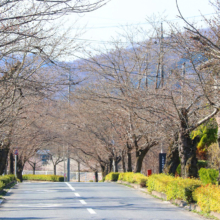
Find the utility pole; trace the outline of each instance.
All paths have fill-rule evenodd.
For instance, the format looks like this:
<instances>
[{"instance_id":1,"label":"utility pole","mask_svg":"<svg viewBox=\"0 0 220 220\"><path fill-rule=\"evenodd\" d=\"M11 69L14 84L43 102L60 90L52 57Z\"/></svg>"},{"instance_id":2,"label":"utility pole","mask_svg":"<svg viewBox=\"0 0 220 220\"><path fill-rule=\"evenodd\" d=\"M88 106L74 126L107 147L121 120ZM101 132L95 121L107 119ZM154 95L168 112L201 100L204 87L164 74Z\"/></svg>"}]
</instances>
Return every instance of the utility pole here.
<instances>
[{"instance_id":1,"label":"utility pole","mask_svg":"<svg viewBox=\"0 0 220 220\"><path fill-rule=\"evenodd\" d=\"M160 58L161 56L160 63L160 78L161 76L160 84L162 88L164 84L164 65L163 60L164 54L163 39L164 39L163 36L163 23L161 23L161 31L160 46Z\"/></svg>"},{"instance_id":2,"label":"utility pole","mask_svg":"<svg viewBox=\"0 0 220 220\"><path fill-rule=\"evenodd\" d=\"M65 160L65 152L64 143L63 146L63 155L64 169L64 182L66 182L66 173Z\"/></svg>"},{"instance_id":3,"label":"utility pole","mask_svg":"<svg viewBox=\"0 0 220 220\"><path fill-rule=\"evenodd\" d=\"M181 109L183 106L183 91L184 83L185 69L185 61L182 65L182 81L181 85L182 83L181 88Z\"/></svg>"},{"instance_id":4,"label":"utility pole","mask_svg":"<svg viewBox=\"0 0 220 220\"><path fill-rule=\"evenodd\" d=\"M17 180L17 162L18 150L16 149L14 153L15 155L15 177Z\"/></svg>"},{"instance_id":5,"label":"utility pole","mask_svg":"<svg viewBox=\"0 0 220 220\"><path fill-rule=\"evenodd\" d=\"M78 182L80 182L80 162L78 161L77 160L78 164Z\"/></svg>"},{"instance_id":6,"label":"utility pole","mask_svg":"<svg viewBox=\"0 0 220 220\"><path fill-rule=\"evenodd\" d=\"M164 54L163 41L163 24L161 21L161 27L159 43L159 51L160 49L159 56L159 63L158 61L156 76L155 89L159 89L161 85L161 87L163 87L164 81L164 69L163 58Z\"/></svg>"},{"instance_id":7,"label":"utility pole","mask_svg":"<svg viewBox=\"0 0 220 220\"><path fill-rule=\"evenodd\" d=\"M67 142L67 155L68 153L67 158L68 156L67 161L67 182L71 181L70 180L70 157L69 146ZM70 107L70 89L71 79L70 70L69 72L69 76L68 74L69 78L68 79L69 83L68 88L68 107Z\"/></svg>"}]
</instances>

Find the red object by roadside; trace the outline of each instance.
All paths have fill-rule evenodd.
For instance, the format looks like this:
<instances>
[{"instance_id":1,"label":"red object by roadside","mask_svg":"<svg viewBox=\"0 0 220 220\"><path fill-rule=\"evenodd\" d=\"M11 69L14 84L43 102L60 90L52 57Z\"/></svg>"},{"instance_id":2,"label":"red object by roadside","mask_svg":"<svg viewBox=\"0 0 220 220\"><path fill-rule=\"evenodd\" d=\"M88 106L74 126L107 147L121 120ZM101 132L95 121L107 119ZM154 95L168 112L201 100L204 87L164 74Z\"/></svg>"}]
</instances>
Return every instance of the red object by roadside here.
<instances>
[{"instance_id":1,"label":"red object by roadside","mask_svg":"<svg viewBox=\"0 0 220 220\"><path fill-rule=\"evenodd\" d=\"M147 176L153 175L152 174L152 170L147 170Z\"/></svg>"}]
</instances>

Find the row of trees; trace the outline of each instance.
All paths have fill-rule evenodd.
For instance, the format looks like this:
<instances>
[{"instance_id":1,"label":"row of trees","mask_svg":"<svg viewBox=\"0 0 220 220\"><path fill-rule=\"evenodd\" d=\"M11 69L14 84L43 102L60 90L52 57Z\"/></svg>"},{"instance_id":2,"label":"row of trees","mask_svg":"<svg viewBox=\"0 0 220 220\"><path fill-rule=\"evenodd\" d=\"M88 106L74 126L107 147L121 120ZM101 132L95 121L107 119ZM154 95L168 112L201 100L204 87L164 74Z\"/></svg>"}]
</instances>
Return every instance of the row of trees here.
<instances>
[{"instance_id":1,"label":"row of trees","mask_svg":"<svg viewBox=\"0 0 220 220\"><path fill-rule=\"evenodd\" d=\"M195 25L191 25L180 13L180 17L186 24L183 30L168 22L170 30L165 34L160 27L148 33L140 41L140 30L126 30L122 37L114 41L113 48L99 51L94 48L90 51L87 51L88 59L81 60L78 64L80 71L89 76L88 80L72 92L71 97L72 104L68 113L70 128L69 144L82 160L91 166L95 170L99 164L104 175L112 170L117 171L119 162L121 162L123 171L141 172L143 161L148 152L158 152L161 143L168 146L166 164L163 172L174 174L178 165L181 164L181 173L183 177L197 177L198 170L197 163L197 146L201 139L198 135L192 139L192 132L209 121L216 116L220 109L219 96L219 32L219 0L214 5L217 16L209 20L203 18L208 27L204 29L197 29ZM127 42L128 46L123 46L122 42Z\"/></svg>"},{"instance_id":2,"label":"row of trees","mask_svg":"<svg viewBox=\"0 0 220 220\"><path fill-rule=\"evenodd\" d=\"M75 13L86 13L97 9L105 4L105 0L84 1L66 0L53 1L23 0L19 1L15 0L3 0L0 4L0 46L1 50L0 57L0 145L0 175L4 173L8 162L10 166L10 172L13 173L13 153L14 149L18 149L19 153L18 158L18 176L21 180L24 163L40 149L48 146L49 141L54 141L58 136L55 132L44 126L50 122L45 123L43 115L46 116L51 109L48 105L52 105L50 100L54 98L55 94L62 86L66 84L66 80L63 80L62 73L66 70L67 66L62 64L59 60L72 55L81 47L75 39L81 33L71 31L75 24L74 21L69 28L60 22L68 15ZM67 31L62 31L64 26Z\"/></svg>"},{"instance_id":3,"label":"row of trees","mask_svg":"<svg viewBox=\"0 0 220 220\"><path fill-rule=\"evenodd\" d=\"M6 15L10 12L18 13L15 8L26 1L5 1L1 8L5 10L5 21L10 26L4 31L9 37L2 36L2 41L7 40L2 48L5 53L1 60L2 66L1 91L0 124L1 128L0 175L5 171L7 157L11 154L10 167L10 172L13 172L13 160L12 153L14 148L18 147L19 151L18 164L18 172L20 179L24 163L41 149L45 150L55 157L53 162L62 161L64 155L86 164L94 172L101 170L104 177L110 171L118 171L119 167L125 171L142 172L143 163L155 164L158 152L163 148L167 148L167 157L164 172L174 174L178 165L181 164L181 173L183 177L197 176L197 146L201 139L197 134L192 139L192 133L216 116L220 108L219 97L219 19L220 1L214 4L217 16L210 20L204 18L208 29L198 29L186 21L180 11L180 17L185 23L186 27L182 29L168 22L169 28L165 33L162 28L153 25L151 30L144 32L138 29L125 30L123 34L113 41L111 48L92 48L83 52L89 58L77 60L72 63L62 62L57 62L56 59L72 53L81 46L65 35L57 35L58 31L48 25L65 13L91 11L101 6L104 1L83 5L83 1L49 1L47 5L44 1L33 1L31 8L19 14L25 14L21 18L16 15L12 18ZM72 75L71 79L63 75ZM68 94L66 87L71 87Z\"/></svg>"}]
</instances>

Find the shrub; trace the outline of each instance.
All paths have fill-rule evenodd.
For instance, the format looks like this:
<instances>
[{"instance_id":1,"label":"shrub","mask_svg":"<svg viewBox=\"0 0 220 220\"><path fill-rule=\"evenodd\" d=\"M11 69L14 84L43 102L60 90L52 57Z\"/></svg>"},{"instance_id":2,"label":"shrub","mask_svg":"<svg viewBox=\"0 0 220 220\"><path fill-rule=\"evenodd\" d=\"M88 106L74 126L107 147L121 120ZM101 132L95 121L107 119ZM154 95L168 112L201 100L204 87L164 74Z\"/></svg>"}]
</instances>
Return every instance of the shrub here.
<instances>
[{"instance_id":1,"label":"shrub","mask_svg":"<svg viewBox=\"0 0 220 220\"><path fill-rule=\"evenodd\" d=\"M203 160L198 160L197 164L198 168L199 169L207 167L208 164L207 161ZM176 170L177 173L180 177L181 175L181 164L179 164Z\"/></svg>"},{"instance_id":2,"label":"shrub","mask_svg":"<svg viewBox=\"0 0 220 220\"><path fill-rule=\"evenodd\" d=\"M1 180L0 183L0 190L2 190L5 185Z\"/></svg>"},{"instance_id":3,"label":"shrub","mask_svg":"<svg viewBox=\"0 0 220 220\"><path fill-rule=\"evenodd\" d=\"M64 181L64 177L63 176L53 175L41 175L25 174L27 175L23 175L23 180L32 180L47 181L58 182L62 182Z\"/></svg>"},{"instance_id":4,"label":"shrub","mask_svg":"<svg viewBox=\"0 0 220 220\"><path fill-rule=\"evenodd\" d=\"M185 201L191 202L193 200L192 197L192 193L194 190L202 185L202 181L195 179L184 179L179 177L175 178L175 177L163 174L155 174L148 177L148 188L149 192L155 191L162 192L166 194L168 200L173 199L181 199Z\"/></svg>"},{"instance_id":5,"label":"shrub","mask_svg":"<svg viewBox=\"0 0 220 220\"><path fill-rule=\"evenodd\" d=\"M156 191L166 193L167 189L167 187L168 183L169 183L175 180L176 179L172 176L167 175L163 174L154 174L149 177L148 178L148 190L149 192Z\"/></svg>"},{"instance_id":6,"label":"shrub","mask_svg":"<svg viewBox=\"0 0 220 220\"><path fill-rule=\"evenodd\" d=\"M147 183L147 179L149 178L144 175L140 173L127 172L125 173L120 173L118 179L119 180L125 181L131 183L135 183L140 184L141 187L146 187Z\"/></svg>"},{"instance_id":7,"label":"shrub","mask_svg":"<svg viewBox=\"0 0 220 220\"><path fill-rule=\"evenodd\" d=\"M117 172L113 172L109 173L107 176L106 174L105 180L113 181L117 181L118 179L119 173Z\"/></svg>"},{"instance_id":8,"label":"shrub","mask_svg":"<svg viewBox=\"0 0 220 220\"><path fill-rule=\"evenodd\" d=\"M219 171L215 170L216 169L211 169L201 168L199 171L199 175L200 179L204 184L208 184L210 183L215 184L217 183L217 179L219 175Z\"/></svg>"},{"instance_id":9,"label":"shrub","mask_svg":"<svg viewBox=\"0 0 220 220\"><path fill-rule=\"evenodd\" d=\"M147 177L144 175L140 173L133 173L132 178L133 176L132 182L137 183L142 187L146 187L148 177Z\"/></svg>"},{"instance_id":10,"label":"shrub","mask_svg":"<svg viewBox=\"0 0 220 220\"><path fill-rule=\"evenodd\" d=\"M126 173L119 173L119 175L118 180L122 180L123 182L125 174Z\"/></svg>"},{"instance_id":11,"label":"shrub","mask_svg":"<svg viewBox=\"0 0 220 220\"><path fill-rule=\"evenodd\" d=\"M192 194L194 190L202 185L202 183L200 180L196 179L188 179L190 178L185 179L178 177L172 181L168 183L167 188L166 190L167 200L174 199L180 199L188 202L192 202L193 200L193 198Z\"/></svg>"},{"instance_id":12,"label":"shrub","mask_svg":"<svg viewBox=\"0 0 220 220\"><path fill-rule=\"evenodd\" d=\"M176 170L177 173L180 177L181 175L181 164L179 164Z\"/></svg>"},{"instance_id":13,"label":"shrub","mask_svg":"<svg viewBox=\"0 0 220 220\"><path fill-rule=\"evenodd\" d=\"M0 176L0 190L2 190L5 185L9 184L14 181L16 180L15 176L11 174L9 175Z\"/></svg>"},{"instance_id":14,"label":"shrub","mask_svg":"<svg viewBox=\"0 0 220 220\"><path fill-rule=\"evenodd\" d=\"M16 180L15 176L13 175L3 175L5 176L0 176L0 181L3 182L4 185L6 185Z\"/></svg>"},{"instance_id":15,"label":"shrub","mask_svg":"<svg viewBox=\"0 0 220 220\"><path fill-rule=\"evenodd\" d=\"M213 211L216 212L220 213L220 186L216 185L208 184L207 185L197 188L193 193L193 198L197 203L200 207L202 211L207 212Z\"/></svg>"},{"instance_id":16,"label":"shrub","mask_svg":"<svg viewBox=\"0 0 220 220\"><path fill-rule=\"evenodd\" d=\"M208 164L206 160L198 160L197 165L198 165L198 169L205 168L209 165Z\"/></svg>"}]
</instances>

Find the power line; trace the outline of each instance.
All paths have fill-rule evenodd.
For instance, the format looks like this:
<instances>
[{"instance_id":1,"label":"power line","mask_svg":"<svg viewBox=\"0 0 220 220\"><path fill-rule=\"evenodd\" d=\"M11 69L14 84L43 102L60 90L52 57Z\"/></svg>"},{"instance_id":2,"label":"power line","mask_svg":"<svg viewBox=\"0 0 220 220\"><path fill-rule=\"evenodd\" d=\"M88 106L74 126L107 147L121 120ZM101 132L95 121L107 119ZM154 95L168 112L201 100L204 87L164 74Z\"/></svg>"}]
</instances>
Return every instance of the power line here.
<instances>
[{"instance_id":1,"label":"power line","mask_svg":"<svg viewBox=\"0 0 220 220\"><path fill-rule=\"evenodd\" d=\"M112 41L95 40L91 39L75 38L76 41L82 41L93 42L99 44L111 44L116 43ZM141 25L152 24L149 22L145 22L143 23L130 24L124 25L119 25L121 26L120 27L126 26L136 26ZM94 27L84 28L87 29L94 29L111 28L119 27L120 26L104 26L105 27L96 27L92 28ZM199 17L213 15L218 13L210 13L212 14L199 15L188 17L185 18L188 19ZM177 18L175 19L165 20L168 21L172 21L181 20L181 18ZM117 42L119 44L128 44L131 42ZM157 22L153 23L155 24L160 24L161 22L159 21Z\"/></svg>"},{"instance_id":2,"label":"power line","mask_svg":"<svg viewBox=\"0 0 220 220\"><path fill-rule=\"evenodd\" d=\"M85 29L103 29L110 28L121 27L132 26L136 26L141 25L152 24L149 22L146 22L142 23L136 23L132 24L118 25L108 26L92 27L85 27ZM218 13L210 13L212 14L198 15L187 17L185 18L187 19L191 19L201 17L212 15L216 14ZM180 18L174 18L176 19L171 19L165 21L170 21L183 20ZM160 21L156 22L155 23L155 24L159 24L162 22Z\"/></svg>"}]
</instances>

